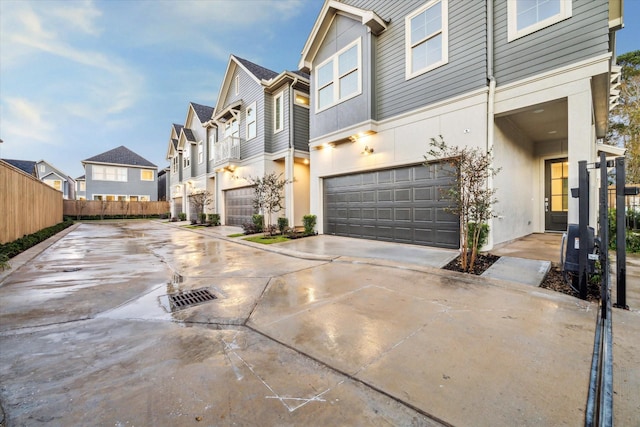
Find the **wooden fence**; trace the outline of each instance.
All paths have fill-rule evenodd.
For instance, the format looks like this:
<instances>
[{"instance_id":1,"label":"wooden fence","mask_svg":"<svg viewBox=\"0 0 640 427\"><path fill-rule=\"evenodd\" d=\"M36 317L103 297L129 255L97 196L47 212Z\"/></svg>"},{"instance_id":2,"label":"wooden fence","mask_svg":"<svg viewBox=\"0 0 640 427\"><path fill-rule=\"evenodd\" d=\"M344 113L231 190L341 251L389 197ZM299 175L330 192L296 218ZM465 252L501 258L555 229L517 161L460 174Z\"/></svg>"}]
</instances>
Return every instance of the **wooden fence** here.
<instances>
[{"instance_id":1,"label":"wooden fence","mask_svg":"<svg viewBox=\"0 0 640 427\"><path fill-rule=\"evenodd\" d=\"M96 218L109 218L144 217L156 216L169 213L170 206L168 201L108 201L86 200L64 200L64 215L74 219L91 217Z\"/></svg>"},{"instance_id":2,"label":"wooden fence","mask_svg":"<svg viewBox=\"0 0 640 427\"><path fill-rule=\"evenodd\" d=\"M0 244L11 242L26 235L31 234L59 223L63 221L63 198L62 193L34 177L29 175L7 163L0 160Z\"/></svg>"}]
</instances>

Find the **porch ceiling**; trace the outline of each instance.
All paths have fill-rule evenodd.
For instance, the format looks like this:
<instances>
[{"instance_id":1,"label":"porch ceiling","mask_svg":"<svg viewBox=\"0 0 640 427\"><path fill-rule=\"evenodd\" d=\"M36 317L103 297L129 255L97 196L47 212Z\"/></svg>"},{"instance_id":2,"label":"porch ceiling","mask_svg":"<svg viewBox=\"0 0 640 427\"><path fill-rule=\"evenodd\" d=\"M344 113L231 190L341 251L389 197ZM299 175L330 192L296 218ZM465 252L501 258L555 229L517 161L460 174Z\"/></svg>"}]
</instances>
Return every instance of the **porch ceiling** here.
<instances>
[{"instance_id":1,"label":"porch ceiling","mask_svg":"<svg viewBox=\"0 0 640 427\"><path fill-rule=\"evenodd\" d=\"M531 141L538 142L548 141L568 138L568 118L567 100L563 99L534 105L518 110L496 116L506 118L521 130Z\"/></svg>"}]
</instances>

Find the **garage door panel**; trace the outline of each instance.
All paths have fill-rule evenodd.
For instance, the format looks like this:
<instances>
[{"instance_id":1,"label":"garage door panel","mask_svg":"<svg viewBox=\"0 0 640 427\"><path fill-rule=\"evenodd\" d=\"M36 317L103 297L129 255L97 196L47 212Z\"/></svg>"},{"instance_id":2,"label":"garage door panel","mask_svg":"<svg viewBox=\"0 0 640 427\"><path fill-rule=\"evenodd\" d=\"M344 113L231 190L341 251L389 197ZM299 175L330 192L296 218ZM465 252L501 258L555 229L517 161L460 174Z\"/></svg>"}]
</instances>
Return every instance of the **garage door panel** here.
<instances>
[{"instance_id":1,"label":"garage door panel","mask_svg":"<svg viewBox=\"0 0 640 427\"><path fill-rule=\"evenodd\" d=\"M446 194L452 182L452 178L446 170L451 170L451 166L434 163L426 167L421 165L328 178L324 181L325 233L330 234L453 248L459 248L459 224L457 216L446 211L447 206L451 203Z\"/></svg>"},{"instance_id":2,"label":"garage door panel","mask_svg":"<svg viewBox=\"0 0 640 427\"><path fill-rule=\"evenodd\" d=\"M255 212L253 205L254 187L246 187L244 188L225 190L225 225L240 225L251 222L252 216Z\"/></svg>"}]
</instances>

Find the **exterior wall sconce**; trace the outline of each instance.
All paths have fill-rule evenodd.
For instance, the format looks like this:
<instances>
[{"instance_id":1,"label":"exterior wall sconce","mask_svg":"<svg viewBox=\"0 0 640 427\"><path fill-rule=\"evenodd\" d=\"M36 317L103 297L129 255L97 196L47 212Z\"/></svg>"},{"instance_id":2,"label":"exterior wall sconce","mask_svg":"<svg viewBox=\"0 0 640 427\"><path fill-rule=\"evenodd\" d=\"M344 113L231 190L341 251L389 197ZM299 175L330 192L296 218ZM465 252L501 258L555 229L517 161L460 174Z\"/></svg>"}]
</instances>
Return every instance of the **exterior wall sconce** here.
<instances>
[{"instance_id":1,"label":"exterior wall sconce","mask_svg":"<svg viewBox=\"0 0 640 427\"><path fill-rule=\"evenodd\" d=\"M362 152L360 153L363 155L369 155L373 153L374 151L375 150L371 147L365 146Z\"/></svg>"}]
</instances>

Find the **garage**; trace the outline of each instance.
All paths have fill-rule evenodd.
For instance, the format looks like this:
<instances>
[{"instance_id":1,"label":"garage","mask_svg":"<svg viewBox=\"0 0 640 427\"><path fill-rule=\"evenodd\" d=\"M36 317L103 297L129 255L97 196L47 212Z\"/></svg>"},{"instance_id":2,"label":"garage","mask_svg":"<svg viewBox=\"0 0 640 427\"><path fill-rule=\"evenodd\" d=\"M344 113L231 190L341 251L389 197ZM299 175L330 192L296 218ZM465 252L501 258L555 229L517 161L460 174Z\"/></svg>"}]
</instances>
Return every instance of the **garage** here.
<instances>
[{"instance_id":1,"label":"garage","mask_svg":"<svg viewBox=\"0 0 640 427\"><path fill-rule=\"evenodd\" d=\"M231 225L240 226L245 223L252 223L252 215L257 212L253 209L254 187L246 187L228 190L225 191L225 225Z\"/></svg>"},{"instance_id":2,"label":"garage","mask_svg":"<svg viewBox=\"0 0 640 427\"><path fill-rule=\"evenodd\" d=\"M324 178L324 233L333 235L457 249L459 245L459 220L456 216L446 211L450 202L444 199L443 194L452 185L453 179L449 166L443 163L433 163L428 166L418 165Z\"/></svg>"}]
</instances>

